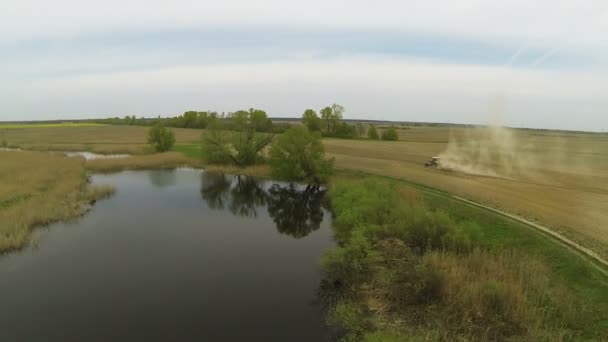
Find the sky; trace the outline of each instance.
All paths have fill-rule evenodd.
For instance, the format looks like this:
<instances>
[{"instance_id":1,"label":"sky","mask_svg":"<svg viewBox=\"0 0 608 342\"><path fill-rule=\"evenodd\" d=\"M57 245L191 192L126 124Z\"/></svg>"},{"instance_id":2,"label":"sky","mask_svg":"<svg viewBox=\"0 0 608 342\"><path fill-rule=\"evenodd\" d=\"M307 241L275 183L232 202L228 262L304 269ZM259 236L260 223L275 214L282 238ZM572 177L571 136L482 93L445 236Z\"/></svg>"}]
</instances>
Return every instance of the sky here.
<instances>
[{"instance_id":1,"label":"sky","mask_svg":"<svg viewBox=\"0 0 608 342\"><path fill-rule=\"evenodd\" d=\"M518 127L608 131L608 2L601 0L572 1L406 0L324 0L290 1L286 0L160 1L155 0L55 1L5 0L0 3L0 121L96 118L132 115L151 117L177 115L189 110L228 112L254 107L266 110L271 117L300 117L306 108L318 109L336 102L346 107L345 118L483 124L495 123Z\"/></svg>"}]
</instances>

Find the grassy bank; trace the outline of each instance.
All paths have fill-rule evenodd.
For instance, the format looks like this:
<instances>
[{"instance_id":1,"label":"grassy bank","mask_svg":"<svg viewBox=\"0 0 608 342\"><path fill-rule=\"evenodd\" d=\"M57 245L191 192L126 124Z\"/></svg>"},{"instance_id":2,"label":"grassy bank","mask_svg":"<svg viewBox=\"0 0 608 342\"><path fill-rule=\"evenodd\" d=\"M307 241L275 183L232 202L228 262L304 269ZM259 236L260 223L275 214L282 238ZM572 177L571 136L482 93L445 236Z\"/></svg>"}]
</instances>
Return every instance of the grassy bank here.
<instances>
[{"instance_id":1,"label":"grassy bank","mask_svg":"<svg viewBox=\"0 0 608 342\"><path fill-rule=\"evenodd\" d=\"M88 160L85 164L86 168L94 172L104 173L117 172L125 170L160 169L171 169L179 167L202 167L200 161L189 158L178 152L167 152L163 153L140 155L136 155L125 158L104 158Z\"/></svg>"},{"instance_id":2,"label":"grassy bank","mask_svg":"<svg viewBox=\"0 0 608 342\"><path fill-rule=\"evenodd\" d=\"M68 158L60 155L32 152L14 152L0 151L0 253L21 248L27 243L30 233L34 227L57 221L70 219L81 215L88 210L92 202L109 195L114 191L111 187L89 185L82 158Z\"/></svg>"},{"instance_id":3,"label":"grassy bank","mask_svg":"<svg viewBox=\"0 0 608 342\"><path fill-rule=\"evenodd\" d=\"M524 226L483 210L469 207L438 194L421 192L399 182L368 177L364 181L337 179L329 192L335 217L334 227L339 246L324 256L322 264L326 273L321 292L331 305L328 322L343 329L346 340L477 340L559 340L605 338L608 330L608 281L598 270L573 252Z\"/></svg>"}]
</instances>

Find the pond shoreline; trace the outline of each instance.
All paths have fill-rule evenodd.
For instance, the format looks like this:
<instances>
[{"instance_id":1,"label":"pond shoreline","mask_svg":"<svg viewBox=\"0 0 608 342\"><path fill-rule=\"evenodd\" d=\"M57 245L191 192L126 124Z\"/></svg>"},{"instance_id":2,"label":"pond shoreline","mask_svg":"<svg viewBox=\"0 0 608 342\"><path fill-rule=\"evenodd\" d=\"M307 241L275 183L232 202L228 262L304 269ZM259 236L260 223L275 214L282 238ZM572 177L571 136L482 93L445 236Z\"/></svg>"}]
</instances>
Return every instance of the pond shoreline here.
<instances>
[{"instance_id":1,"label":"pond shoreline","mask_svg":"<svg viewBox=\"0 0 608 342\"><path fill-rule=\"evenodd\" d=\"M239 337L254 336L256 340L324 340L325 330L323 307L315 300L321 272L318 261L322 253L333 246L330 215L322 206L318 196L309 197L304 185L292 187L285 183L219 174L192 169L128 171L121 173L92 175L92 185L109 184L119 190L111 199L98 202L87 215L74 221L56 224L44 230L38 230L33 244L25 250L0 260L0 288L6 293L20 293L6 300L4 313L0 313L0 325L7 340L74 340L80 335L102 340L163 340L167 335L182 340L214 340L222 336ZM40 322L32 326L29 321Z\"/></svg>"}]
</instances>

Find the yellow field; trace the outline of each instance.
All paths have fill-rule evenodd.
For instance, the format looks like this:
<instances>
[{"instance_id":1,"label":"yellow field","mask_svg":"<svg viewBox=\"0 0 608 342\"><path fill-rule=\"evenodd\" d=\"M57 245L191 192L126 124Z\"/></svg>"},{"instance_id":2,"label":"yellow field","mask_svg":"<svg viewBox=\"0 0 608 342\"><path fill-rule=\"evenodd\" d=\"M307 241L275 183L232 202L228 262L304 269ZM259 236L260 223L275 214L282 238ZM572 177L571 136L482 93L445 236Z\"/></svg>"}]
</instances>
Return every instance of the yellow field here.
<instances>
[{"instance_id":1,"label":"yellow field","mask_svg":"<svg viewBox=\"0 0 608 342\"><path fill-rule=\"evenodd\" d=\"M82 123L65 122L61 123L40 123L12 124L4 124L0 123L0 130L7 129L20 129L41 128L53 128L76 127L86 127L103 126L102 124L90 123Z\"/></svg>"},{"instance_id":2,"label":"yellow field","mask_svg":"<svg viewBox=\"0 0 608 342\"><path fill-rule=\"evenodd\" d=\"M324 139L326 150L335 159L337 168L349 169L406 180L441 190L518 215L547 226L584 245L608 258L608 135L515 130L488 132L474 129L435 127L399 127L400 142L357 140ZM146 142L148 128L132 126L98 126L88 127L35 128L4 130L4 137L10 146L43 150L85 150L104 153L145 153L148 149ZM148 156L135 159L90 161L88 168L102 172L122 169L184 164L182 157L173 153L162 156ZM173 129L176 135L176 144L184 146L199 143L201 131L193 129ZM431 157L438 155L445 161L454 161L455 170L449 171L425 168L423 164Z\"/></svg>"},{"instance_id":3,"label":"yellow field","mask_svg":"<svg viewBox=\"0 0 608 342\"><path fill-rule=\"evenodd\" d=\"M106 187L88 187L83 161L79 158L68 158L58 154L52 154L33 152L22 152L0 151L0 253L19 248L25 244L33 227L46 224L54 221L72 218L86 212L89 202L110 194L113 189Z\"/></svg>"},{"instance_id":4,"label":"yellow field","mask_svg":"<svg viewBox=\"0 0 608 342\"><path fill-rule=\"evenodd\" d=\"M9 146L20 147L25 149L42 150L81 151L88 151L100 153L120 153L141 154L146 152L148 148L147 141L148 127L128 126L99 126L73 127L33 127L21 129L12 129L3 131L0 125L0 140L4 138ZM190 143L199 142L201 131L192 129L174 129L178 143Z\"/></svg>"}]
</instances>

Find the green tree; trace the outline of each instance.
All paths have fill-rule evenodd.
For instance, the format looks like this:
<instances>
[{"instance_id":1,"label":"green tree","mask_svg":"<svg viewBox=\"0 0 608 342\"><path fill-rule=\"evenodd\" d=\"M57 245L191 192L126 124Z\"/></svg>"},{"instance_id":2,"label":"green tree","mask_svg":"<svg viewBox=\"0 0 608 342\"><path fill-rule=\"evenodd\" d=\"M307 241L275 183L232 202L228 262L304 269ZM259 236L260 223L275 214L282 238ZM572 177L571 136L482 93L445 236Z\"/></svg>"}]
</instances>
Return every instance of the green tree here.
<instances>
[{"instance_id":1,"label":"green tree","mask_svg":"<svg viewBox=\"0 0 608 342\"><path fill-rule=\"evenodd\" d=\"M369 126L367 134L368 134L368 138L371 139L378 140L379 138L378 132L377 131L375 125L374 126L373 124Z\"/></svg>"},{"instance_id":2,"label":"green tree","mask_svg":"<svg viewBox=\"0 0 608 342\"><path fill-rule=\"evenodd\" d=\"M173 132L164 126L160 122L149 129L148 136L148 143L152 145L157 152L164 152L170 150L173 146L175 142L175 137Z\"/></svg>"},{"instance_id":3,"label":"green tree","mask_svg":"<svg viewBox=\"0 0 608 342\"><path fill-rule=\"evenodd\" d=\"M330 120L332 128L331 129L332 132L335 132L337 127L341 123L343 119L344 107L338 104L334 103L331 107L331 111Z\"/></svg>"},{"instance_id":4,"label":"green tree","mask_svg":"<svg viewBox=\"0 0 608 342\"><path fill-rule=\"evenodd\" d=\"M263 121L259 118L265 117L265 112L261 111L251 110L249 111L238 111L232 114L226 119L215 119L210 121L209 128L203 135L203 143L202 147L204 158L211 163L231 163L241 167L256 164L264 160L263 149L273 141L273 135L268 133L258 133L257 130ZM259 112L263 112L262 116Z\"/></svg>"},{"instance_id":5,"label":"green tree","mask_svg":"<svg viewBox=\"0 0 608 342\"><path fill-rule=\"evenodd\" d=\"M331 107L325 107L320 111L321 115L321 119L323 120L325 124L326 132L330 133L331 131L331 125L333 116L333 112Z\"/></svg>"},{"instance_id":6,"label":"green tree","mask_svg":"<svg viewBox=\"0 0 608 342\"><path fill-rule=\"evenodd\" d=\"M360 122L356 124L357 132L357 133L359 137L363 137L364 136L366 132L366 128L364 124Z\"/></svg>"},{"instance_id":7,"label":"green tree","mask_svg":"<svg viewBox=\"0 0 608 342\"><path fill-rule=\"evenodd\" d=\"M310 184L320 184L326 181L333 171L333 160L326 159L320 133L316 132L310 132L305 126L296 126L289 129L284 133L280 135L271 148L270 155L270 162L272 169L273 177L289 181L301 181Z\"/></svg>"},{"instance_id":8,"label":"green tree","mask_svg":"<svg viewBox=\"0 0 608 342\"><path fill-rule=\"evenodd\" d=\"M397 130L393 127L390 127L382 132L382 140L395 141L399 140L398 139L398 134Z\"/></svg>"},{"instance_id":9,"label":"green tree","mask_svg":"<svg viewBox=\"0 0 608 342\"><path fill-rule=\"evenodd\" d=\"M266 112L262 110L250 108L249 113L249 118L256 131L261 132L268 132L272 130L272 121L268 117Z\"/></svg>"},{"instance_id":10,"label":"green tree","mask_svg":"<svg viewBox=\"0 0 608 342\"><path fill-rule=\"evenodd\" d=\"M315 111L311 109L307 109L304 113L302 117L303 124L306 125L310 132L311 131L320 131L321 129L321 120Z\"/></svg>"}]
</instances>

